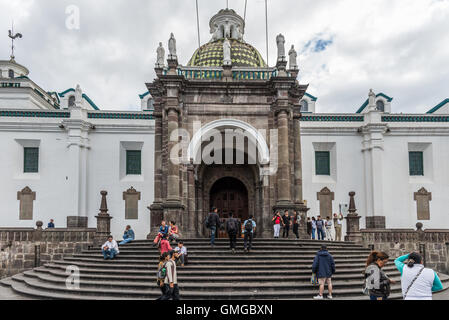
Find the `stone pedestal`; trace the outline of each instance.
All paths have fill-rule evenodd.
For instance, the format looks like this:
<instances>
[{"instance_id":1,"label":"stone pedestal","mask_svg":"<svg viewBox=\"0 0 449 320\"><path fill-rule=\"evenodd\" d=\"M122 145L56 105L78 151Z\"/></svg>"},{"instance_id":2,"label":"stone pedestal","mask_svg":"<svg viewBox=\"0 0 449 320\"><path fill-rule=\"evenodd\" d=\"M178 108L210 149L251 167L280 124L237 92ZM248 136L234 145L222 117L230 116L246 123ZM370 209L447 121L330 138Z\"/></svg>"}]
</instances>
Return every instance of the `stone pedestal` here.
<instances>
[{"instance_id":1,"label":"stone pedestal","mask_svg":"<svg viewBox=\"0 0 449 320\"><path fill-rule=\"evenodd\" d=\"M97 222L97 226L95 238L95 245L101 244L105 242L107 238L110 234L111 229L110 228L110 221L112 218L108 213L107 203L106 200L107 192L105 191L101 191L102 198L101 202L100 213L96 216Z\"/></svg>"},{"instance_id":2,"label":"stone pedestal","mask_svg":"<svg viewBox=\"0 0 449 320\"><path fill-rule=\"evenodd\" d=\"M360 230L360 218L361 218L356 212L357 210L355 204L355 200L354 198L356 193L354 192L350 192L349 194L350 198L349 209L349 213L346 218L347 222L347 234L345 237L345 241L349 241L357 243L362 243L362 236Z\"/></svg>"}]
</instances>

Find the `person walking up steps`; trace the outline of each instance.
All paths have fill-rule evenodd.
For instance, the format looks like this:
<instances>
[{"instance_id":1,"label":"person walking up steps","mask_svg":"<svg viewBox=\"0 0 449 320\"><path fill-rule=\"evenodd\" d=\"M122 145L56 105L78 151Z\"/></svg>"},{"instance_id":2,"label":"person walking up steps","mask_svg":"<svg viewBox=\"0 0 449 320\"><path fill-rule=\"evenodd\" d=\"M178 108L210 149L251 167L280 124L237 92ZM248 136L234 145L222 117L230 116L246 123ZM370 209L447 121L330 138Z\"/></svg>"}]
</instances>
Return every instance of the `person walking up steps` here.
<instances>
[{"instance_id":1,"label":"person walking up steps","mask_svg":"<svg viewBox=\"0 0 449 320\"><path fill-rule=\"evenodd\" d=\"M211 230L211 238L210 243L211 247L214 247L215 243L215 239L216 233L220 226L220 221L217 211L218 213L218 209L214 207L213 206L212 211L209 215L206 222L206 226Z\"/></svg>"},{"instance_id":2,"label":"person walking up steps","mask_svg":"<svg viewBox=\"0 0 449 320\"><path fill-rule=\"evenodd\" d=\"M404 300L432 300L432 293L443 290L442 284L436 272L431 269L426 268L422 265L423 259L419 253L414 252L400 257L395 260L395 264L397 268L401 273L401 281L402 293ZM403 263L408 260L407 264Z\"/></svg>"},{"instance_id":3,"label":"person walking up steps","mask_svg":"<svg viewBox=\"0 0 449 320\"><path fill-rule=\"evenodd\" d=\"M244 222L244 249L245 253L249 253L251 249L253 237L256 226L256 224L254 220L252 214L247 221Z\"/></svg>"},{"instance_id":4,"label":"person walking up steps","mask_svg":"<svg viewBox=\"0 0 449 320\"><path fill-rule=\"evenodd\" d=\"M279 238L281 225L282 221L282 217L280 216L280 212L278 211L277 210L272 220L273 224L274 232L274 238L277 239Z\"/></svg>"},{"instance_id":5,"label":"person walking up steps","mask_svg":"<svg viewBox=\"0 0 449 320\"><path fill-rule=\"evenodd\" d=\"M160 257L159 266L158 264L157 281L157 286L160 288L162 296L156 300L161 300L162 298L166 293L166 289L164 281L165 281L166 273L166 263L169 259L169 256L167 252L164 252Z\"/></svg>"},{"instance_id":6,"label":"person walking up steps","mask_svg":"<svg viewBox=\"0 0 449 320\"><path fill-rule=\"evenodd\" d=\"M333 274L335 274L336 269L334 260L331 254L327 250L327 246L323 245L320 250L317 254L313 262L312 271L318 279L319 283L319 295L315 296L314 299L319 299L319 300L323 299L324 289L326 282L328 286L328 294L327 298L332 300L332 283L331 279Z\"/></svg>"},{"instance_id":7,"label":"person walking up steps","mask_svg":"<svg viewBox=\"0 0 449 320\"><path fill-rule=\"evenodd\" d=\"M291 220L291 216L290 218L288 210L286 210L284 216L282 217L283 221L283 238L287 238L289 237L289 233L290 227L292 223Z\"/></svg>"},{"instance_id":8,"label":"person walking up steps","mask_svg":"<svg viewBox=\"0 0 449 320\"><path fill-rule=\"evenodd\" d=\"M237 219L233 218L233 212L230 212L229 217L229 218L226 223L226 231L228 234L230 242L230 250L234 253L235 253L236 245L237 235L241 229L241 225L240 227L241 222Z\"/></svg>"}]
</instances>

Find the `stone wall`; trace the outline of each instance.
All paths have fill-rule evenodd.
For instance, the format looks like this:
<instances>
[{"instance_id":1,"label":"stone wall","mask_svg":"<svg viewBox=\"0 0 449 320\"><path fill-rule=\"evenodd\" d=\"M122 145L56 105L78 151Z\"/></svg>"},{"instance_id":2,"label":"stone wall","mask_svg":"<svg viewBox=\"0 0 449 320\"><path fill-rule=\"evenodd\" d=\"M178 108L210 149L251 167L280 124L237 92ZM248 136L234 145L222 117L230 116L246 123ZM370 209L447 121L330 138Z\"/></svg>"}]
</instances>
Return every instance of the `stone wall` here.
<instances>
[{"instance_id":1,"label":"stone wall","mask_svg":"<svg viewBox=\"0 0 449 320\"><path fill-rule=\"evenodd\" d=\"M386 252L394 259L402 255L412 252L420 252L423 256L425 260L424 262L426 266L442 273L449 274L449 230L422 229L422 224L418 223L416 231L412 229L365 229L360 231L362 236L362 244L373 249Z\"/></svg>"},{"instance_id":2,"label":"stone wall","mask_svg":"<svg viewBox=\"0 0 449 320\"><path fill-rule=\"evenodd\" d=\"M41 225L37 229L29 228L0 228L0 279L34 268L55 260L61 260L64 255L68 255L80 252L95 244L96 229L56 229L42 230Z\"/></svg>"}]
</instances>

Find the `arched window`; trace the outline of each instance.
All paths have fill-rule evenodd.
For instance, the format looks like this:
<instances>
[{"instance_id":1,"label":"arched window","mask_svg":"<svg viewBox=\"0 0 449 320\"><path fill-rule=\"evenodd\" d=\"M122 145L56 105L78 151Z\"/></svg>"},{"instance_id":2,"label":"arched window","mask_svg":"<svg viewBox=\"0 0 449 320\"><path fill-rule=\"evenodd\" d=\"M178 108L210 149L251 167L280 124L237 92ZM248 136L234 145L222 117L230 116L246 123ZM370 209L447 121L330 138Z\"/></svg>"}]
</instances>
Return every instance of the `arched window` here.
<instances>
[{"instance_id":1,"label":"arched window","mask_svg":"<svg viewBox=\"0 0 449 320\"><path fill-rule=\"evenodd\" d=\"M382 100L378 100L376 103L376 109L379 111L384 112L385 110L385 106L383 101Z\"/></svg>"},{"instance_id":2,"label":"arched window","mask_svg":"<svg viewBox=\"0 0 449 320\"><path fill-rule=\"evenodd\" d=\"M301 103L301 112L308 112L309 110L308 106L308 102L306 100L302 100Z\"/></svg>"},{"instance_id":3,"label":"arched window","mask_svg":"<svg viewBox=\"0 0 449 320\"><path fill-rule=\"evenodd\" d=\"M8 72L9 79L10 78L14 78L14 72L11 68Z\"/></svg>"},{"instance_id":4,"label":"arched window","mask_svg":"<svg viewBox=\"0 0 449 320\"><path fill-rule=\"evenodd\" d=\"M75 105L75 96L70 96L68 102L68 106L70 107L74 107Z\"/></svg>"}]
</instances>

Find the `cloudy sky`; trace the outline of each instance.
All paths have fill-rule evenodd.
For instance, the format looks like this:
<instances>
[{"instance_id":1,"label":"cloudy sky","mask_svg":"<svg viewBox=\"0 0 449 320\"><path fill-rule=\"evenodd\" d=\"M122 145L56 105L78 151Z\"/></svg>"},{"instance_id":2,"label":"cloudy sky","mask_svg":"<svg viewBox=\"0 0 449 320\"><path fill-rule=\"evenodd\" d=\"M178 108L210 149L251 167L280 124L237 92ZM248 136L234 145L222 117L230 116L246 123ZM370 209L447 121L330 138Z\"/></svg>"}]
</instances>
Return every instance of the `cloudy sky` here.
<instances>
[{"instance_id":1,"label":"cloudy sky","mask_svg":"<svg viewBox=\"0 0 449 320\"><path fill-rule=\"evenodd\" d=\"M393 97L393 111L406 113L425 112L449 96L449 0L268 0L269 13L270 65L274 65L276 50L275 38L278 33L284 33L288 47L293 43L300 55L300 83L310 84L309 93L318 97L317 112L355 112L366 98L370 88ZM197 47L195 0L0 0L0 59L7 59L10 54L10 42L7 33L13 19L17 31L25 36L16 43L16 61L30 68L30 77L46 91L61 91L79 84L101 109L122 110L138 109L140 105L138 95L146 91L145 82L153 81L157 45L161 40L166 46L171 31L176 35L179 62L185 66ZM264 0L248 0L245 40L259 49L262 55L266 57L264 6ZM208 23L210 18L226 5L226 0L199 0L201 43L210 40ZM66 10L72 4L80 9L80 30L66 28L67 17ZM229 0L229 6L243 16L245 0Z\"/></svg>"}]
</instances>

